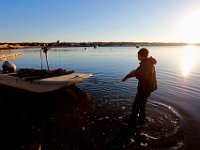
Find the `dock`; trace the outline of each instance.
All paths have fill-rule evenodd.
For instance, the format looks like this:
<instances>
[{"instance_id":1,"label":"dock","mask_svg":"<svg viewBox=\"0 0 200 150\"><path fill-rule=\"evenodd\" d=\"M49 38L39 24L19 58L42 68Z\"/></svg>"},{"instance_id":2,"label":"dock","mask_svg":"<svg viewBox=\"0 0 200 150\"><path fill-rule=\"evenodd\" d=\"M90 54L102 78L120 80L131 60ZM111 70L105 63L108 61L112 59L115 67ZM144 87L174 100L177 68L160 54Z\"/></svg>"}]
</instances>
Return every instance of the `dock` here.
<instances>
[{"instance_id":1,"label":"dock","mask_svg":"<svg viewBox=\"0 0 200 150\"><path fill-rule=\"evenodd\" d=\"M0 61L5 60L13 59L21 56L23 54L19 53L11 53L7 54L0 54Z\"/></svg>"}]
</instances>

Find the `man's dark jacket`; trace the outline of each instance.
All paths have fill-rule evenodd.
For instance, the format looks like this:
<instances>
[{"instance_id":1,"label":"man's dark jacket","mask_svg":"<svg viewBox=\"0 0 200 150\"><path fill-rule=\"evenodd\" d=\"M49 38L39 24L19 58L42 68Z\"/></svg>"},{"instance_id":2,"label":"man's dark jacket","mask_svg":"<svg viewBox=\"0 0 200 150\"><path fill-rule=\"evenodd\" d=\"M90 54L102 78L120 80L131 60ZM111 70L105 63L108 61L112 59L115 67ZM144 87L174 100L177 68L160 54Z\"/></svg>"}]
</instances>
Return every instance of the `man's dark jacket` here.
<instances>
[{"instance_id":1,"label":"man's dark jacket","mask_svg":"<svg viewBox=\"0 0 200 150\"><path fill-rule=\"evenodd\" d=\"M138 80L138 90L142 91L151 92L152 92L157 89L157 83L155 67L154 65L158 62L152 57L150 57L145 59L140 62L140 66L136 69L135 76Z\"/></svg>"},{"instance_id":2,"label":"man's dark jacket","mask_svg":"<svg viewBox=\"0 0 200 150\"><path fill-rule=\"evenodd\" d=\"M135 70L131 71L125 78L136 77L138 80L138 88L137 86L138 91L143 92L152 92L157 89L157 83L155 67L154 65L158 62L152 57L148 57L150 58L147 58L141 61L139 67Z\"/></svg>"}]
</instances>

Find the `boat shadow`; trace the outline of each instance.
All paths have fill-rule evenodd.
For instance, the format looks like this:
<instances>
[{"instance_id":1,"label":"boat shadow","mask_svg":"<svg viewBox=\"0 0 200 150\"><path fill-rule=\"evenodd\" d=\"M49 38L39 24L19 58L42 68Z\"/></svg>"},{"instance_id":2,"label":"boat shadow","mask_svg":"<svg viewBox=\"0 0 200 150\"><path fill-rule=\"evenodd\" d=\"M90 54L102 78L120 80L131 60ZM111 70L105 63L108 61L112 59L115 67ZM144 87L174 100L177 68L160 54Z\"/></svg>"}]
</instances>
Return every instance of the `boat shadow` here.
<instances>
[{"instance_id":1,"label":"boat shadow","mask_svg":"<svg viewBox=\"0 0 200 150\"><path fill-rule=\"evenodd\" d=\"M0 125L1 139L4 139L1 142L3 149L38 149L42 147L42 149L73 149L79 147L87 148L87 146L82 140L82 136L80 133L84 130L83 126L85 119L86 114L85 113L87 108L91 106L92 100L90 95L86 93L82 90L74 85L69 88L58 91L50 93L42 94L36 94L14 89L12 89L5 87L0 87L0 105L1 123Z\"/></svg>"}]
</instances>

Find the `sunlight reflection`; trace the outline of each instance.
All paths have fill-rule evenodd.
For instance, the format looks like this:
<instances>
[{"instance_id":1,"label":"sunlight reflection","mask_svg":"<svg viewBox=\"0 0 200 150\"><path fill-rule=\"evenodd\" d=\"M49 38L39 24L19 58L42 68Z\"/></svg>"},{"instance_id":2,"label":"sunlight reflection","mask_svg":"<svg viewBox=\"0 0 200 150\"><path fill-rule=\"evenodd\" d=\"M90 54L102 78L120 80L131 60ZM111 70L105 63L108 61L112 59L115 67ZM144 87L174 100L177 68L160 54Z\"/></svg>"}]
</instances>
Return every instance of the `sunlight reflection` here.
<instances>
[{"instance_id":1,"label":"sunlight reflection","mask_svg":"<svg viewBox=\"0 0 200 150\"><path fill-rule=\"evenodd\" d=\"M181 63L182 73L184 77L187 77L190 72L191 71L193 67L195 62L196 46L190 45L189 45L185 47L185 50L181 59Z\"/></svg>"}]
</instances>

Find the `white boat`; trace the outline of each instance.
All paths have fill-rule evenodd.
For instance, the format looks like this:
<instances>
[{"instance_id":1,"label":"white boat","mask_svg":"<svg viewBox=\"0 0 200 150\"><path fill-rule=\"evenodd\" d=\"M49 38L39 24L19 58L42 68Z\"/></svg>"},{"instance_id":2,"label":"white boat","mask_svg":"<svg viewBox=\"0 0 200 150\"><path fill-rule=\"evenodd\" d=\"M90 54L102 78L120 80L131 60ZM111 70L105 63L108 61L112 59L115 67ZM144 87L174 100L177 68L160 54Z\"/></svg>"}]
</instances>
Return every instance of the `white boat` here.
<instances>
[{"instance_id":1,"label":"white boat","mask_svg":"<svg viewBox=\"0 0 200 150\"><path fill-rule=\"evenodd\" d=\"M42 48L43 52L45 53L47 65L48 70L41 69L23 68L17 70L17 69L16 65L11 62L7 61L4 62L2 66L3 70L3 71L0 75L0 84L5 85L11 87L20 89L36 93L43 93L50 92L62 89L83 81L87 79L93 75L91 74L79 73L72 71L74 70L67 71L61 68L59 68L55 70L50 70L49 68L47 56L47 52L50 48L45 44ZM41 60L41 65L42 63L42 58ZM55 44L58 43L57 41ZM40 53L41 55L41 50Z\"/></svg>"},{"instance_id":2,"label":"white boat","mask_svg":"<svg viewBox=\"0 0 200 150\"><path fill-rule=\"evenodd\" d=\"M87 79L93 75L91 74L87 74L79 73L72 71L65 71L60 74L52 75L46 75L44 74L40 76L36 75L30 76L24 76L24 77L19 73L1 73L0 76L0 84L15 88L21 89L32 92L37 93L43 93L50 92L62 89L83 81Z\"/></svg>"}]
</instances>

